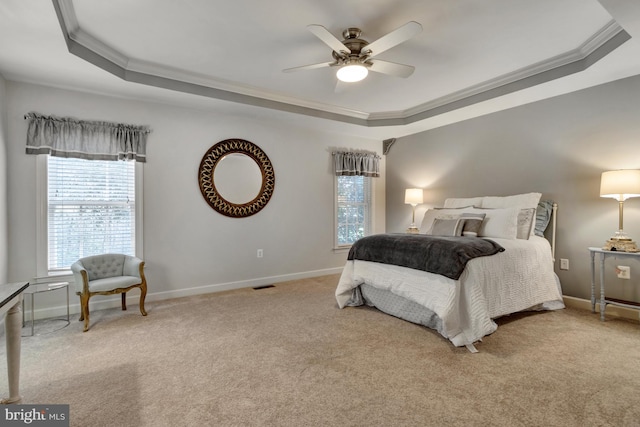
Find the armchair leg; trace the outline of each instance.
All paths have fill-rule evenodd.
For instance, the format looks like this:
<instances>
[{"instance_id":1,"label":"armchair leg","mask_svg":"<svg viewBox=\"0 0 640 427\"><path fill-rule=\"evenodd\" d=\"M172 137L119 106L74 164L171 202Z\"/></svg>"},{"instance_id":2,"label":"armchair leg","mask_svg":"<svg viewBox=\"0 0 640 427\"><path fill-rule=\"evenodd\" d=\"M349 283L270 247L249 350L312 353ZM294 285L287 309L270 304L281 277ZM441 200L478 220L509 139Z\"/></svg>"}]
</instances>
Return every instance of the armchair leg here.
<instances>
[{"instance_id":1,"label":"armchair leg","mask_svg":"<svg viewBox=\"0 0 640 427\"><path fill-rule=\"evenodd\" d=\"M122 292L121 295L121 302L122 310L125 311L126 311L126 292Z\"/></svg>"},{"instance_id":2,"label":"armchair leg","mask_svg":"<svg viewBox=\"0 0 640 427\"><path fill-rule=\"evenodd\" d=\"M141 292L139 306L140 304L140 311L143 316L147 316L147 312L145 311L144 304L146 296L147 291L146 282L143 282L142 286L140 288Z\"/></svg>"},{"instance_id":3,"label":"armchair leg","mask_svg":"<svg viewBox=\"0 0 640 427\"><path fill-rule=\"evenodd\" d=\"M83 307L83 300L81 295L79 293L80 303L80 314L79 321L83 321L84 319L84 311L82 307Z\"/></svg>"},{"instance_id":4,"label":"armchair leg","mask_svg":"<svg viewBox=\"0 0 640 427\"><path fill-rule=\"evenodd\" d=\"M84 332L88 331L89 327L89 295L87 294L81 294L80 299L81 297L81 309L82 313L81 316L81 320L84 320L84 327L83 332Z\"/></svg>"}]
</instances>

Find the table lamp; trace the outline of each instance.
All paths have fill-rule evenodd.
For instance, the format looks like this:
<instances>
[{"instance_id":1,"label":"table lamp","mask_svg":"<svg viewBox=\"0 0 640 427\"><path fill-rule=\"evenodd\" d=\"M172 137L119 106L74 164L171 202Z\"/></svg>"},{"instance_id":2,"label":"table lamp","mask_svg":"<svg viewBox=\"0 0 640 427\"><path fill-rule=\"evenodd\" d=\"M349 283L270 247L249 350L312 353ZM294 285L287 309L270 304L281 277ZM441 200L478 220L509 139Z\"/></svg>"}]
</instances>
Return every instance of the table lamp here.
<instances>
[{"instance_id":1,"label":"table lamp","mask_svg":"<svg viewBox=\"0 0 640 427\"><path fill-rule=\"evenodd\" d=\"M418 188L405 189L405 204L409 204L412 205L413 212L412 213L412 222L410 226L407 230L408 233L418 233L419 230L415 223L415 207L419 204L423 204L423 189Z\"/></svg>"},{"instance_id":2,"label":"table lamp","mask_svg":"<svg viewBox=\"0 0 640 427\"><path fill-rule=\"evenodd\" d=\"M634 252L638 252L637 244L631 238L627 236L623 229L623 208L625 200L632 197L640 197L640 170L616 170L602 173L601 179L600 196L603 197L616 199L619 203L619 228L611 238L606 243L603 249L615 251Z\"/></svg>"}]
</instances>

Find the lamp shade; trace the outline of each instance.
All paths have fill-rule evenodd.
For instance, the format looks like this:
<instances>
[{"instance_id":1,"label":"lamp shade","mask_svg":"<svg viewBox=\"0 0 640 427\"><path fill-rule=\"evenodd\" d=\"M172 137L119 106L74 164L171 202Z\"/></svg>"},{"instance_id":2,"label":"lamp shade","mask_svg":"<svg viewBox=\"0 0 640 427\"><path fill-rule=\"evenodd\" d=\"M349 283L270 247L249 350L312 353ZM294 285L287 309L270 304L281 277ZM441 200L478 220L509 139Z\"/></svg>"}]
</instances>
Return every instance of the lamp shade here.
<instances>
[{"instance_id":1,"label":"lamp shade","mask_svg":"<svg viewBox=\"0 0 640 427\"><path fill-rule=\"evenodd\" d=\"M414 206L423 203L423 190L419 188L412 188L410 189L406 189L405 192L405 204L410 204Z\"/></svg>"},{"instance_id":2,"label":"lamp shade","mask_svg":"<svg viewBox=\"0 0 640 427\"><path fill-rule=\"evenodd\" d=\"M632 197L640 197L640 170L617 170L613 171L603 172L601 178L600 196L603 197L613 198L619 201L623 201Z\"/></svg>"}]
</instances>

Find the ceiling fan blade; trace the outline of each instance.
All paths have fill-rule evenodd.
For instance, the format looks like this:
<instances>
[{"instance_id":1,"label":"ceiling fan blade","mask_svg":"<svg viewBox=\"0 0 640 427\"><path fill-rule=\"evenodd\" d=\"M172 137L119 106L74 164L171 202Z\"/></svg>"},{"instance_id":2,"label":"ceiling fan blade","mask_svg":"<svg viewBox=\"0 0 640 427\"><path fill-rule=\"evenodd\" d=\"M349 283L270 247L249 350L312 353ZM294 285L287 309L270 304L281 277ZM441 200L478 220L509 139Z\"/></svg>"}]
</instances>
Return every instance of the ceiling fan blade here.
<instances>
[{"instance_id":1,"label":"ceiling fan blade","mask_svg":"<svg viewBox=\"0 0 640 427\"><path fill-rule=\"evenodd\" d=\"M336 62L324 62L322 63L313 64L285 69L284 68L283 72L293 72L321 68L328 67L336 64L334 63Z\"/></svg>"},{"instance_id":2,"label":"ceiling fan blade","mask_svg":"<svg viewBox=\"0 0 640 427\"><path fill-rule=\"evenodd\" d=\"M343 52L347 54L351 53L350 49L346 47L343 43L328 31L324 26L312 24L307 26L307 29L326 44L334 51L338 53Z\"/></svg>"},{"instance_id":3,"label":"ceiling fan blade","mask_svg":"<svg viewBox=\"0 0 640 427\"><path fill-rule=\"evenodd\" d=\"M338 79L336 79L336 84L334 89L334 93L338 94L347 92L351 90L352 88L356 87L359 82L349 82L351 83L344 82Z\"/></svg>"},{"instance_id":4,"label":"ceiling fan blade","mask_svg":"<svg viewBox=\"0 0 640 427\"><path fill-rule=\"evenodd\" d=\"M380 73L397 77L406 78L413 74L415 67L412 66L374 59L375 60L371 60L371 64L368 68L372 71Z\"/></svg>"},{"instance_id":5,"label":"ceiling fan blade","mask_svg":"<svg viewBox=\"0 0 640 427\"><path fill-rule=\"evenodd\" d=\"M377 40L368 44L363 50L371 51L369 57L375 56L413 37L422 31L422 26L418 23L414 21L410 21L410 22L383 36Z\"/></svg>"}]
</instances>

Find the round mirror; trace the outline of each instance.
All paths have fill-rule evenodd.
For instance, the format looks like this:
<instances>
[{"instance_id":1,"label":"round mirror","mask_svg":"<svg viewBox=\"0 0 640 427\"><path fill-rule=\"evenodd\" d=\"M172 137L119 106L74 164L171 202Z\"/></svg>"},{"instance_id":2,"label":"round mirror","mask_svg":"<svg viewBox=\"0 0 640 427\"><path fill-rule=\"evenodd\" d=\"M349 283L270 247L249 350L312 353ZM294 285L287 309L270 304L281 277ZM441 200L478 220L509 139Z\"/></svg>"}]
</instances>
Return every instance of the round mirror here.
<instances>
[{"instance_id":1,"label":"round mirror","mask_svg":"<svg viewBox=\"0 0 640 427\"><path fill-rule=\"evenodd\" d=\"M199 181L201 192L209 205L221 214L232 217L246 217L254 214L263 209L270 199L275 185L275 176L270 160L260 148L249 141L238 139L230 139L219 142L209 149L201 161L199 172Z\"/></svg>"},{"instance_id":2,"label":"round mirror","mask_svg":"<svg viewBox=\"0 0 640 427\"><path fill-rule=\"evenodd\" d=\"M257 197L260 191L262 184L262 176L259 165L249 156L239 153L232 153L222 156L215 168L213 178L215 186L220 196L231 203L238 204L248 203Z\"/></svg>"}]
</instances>

